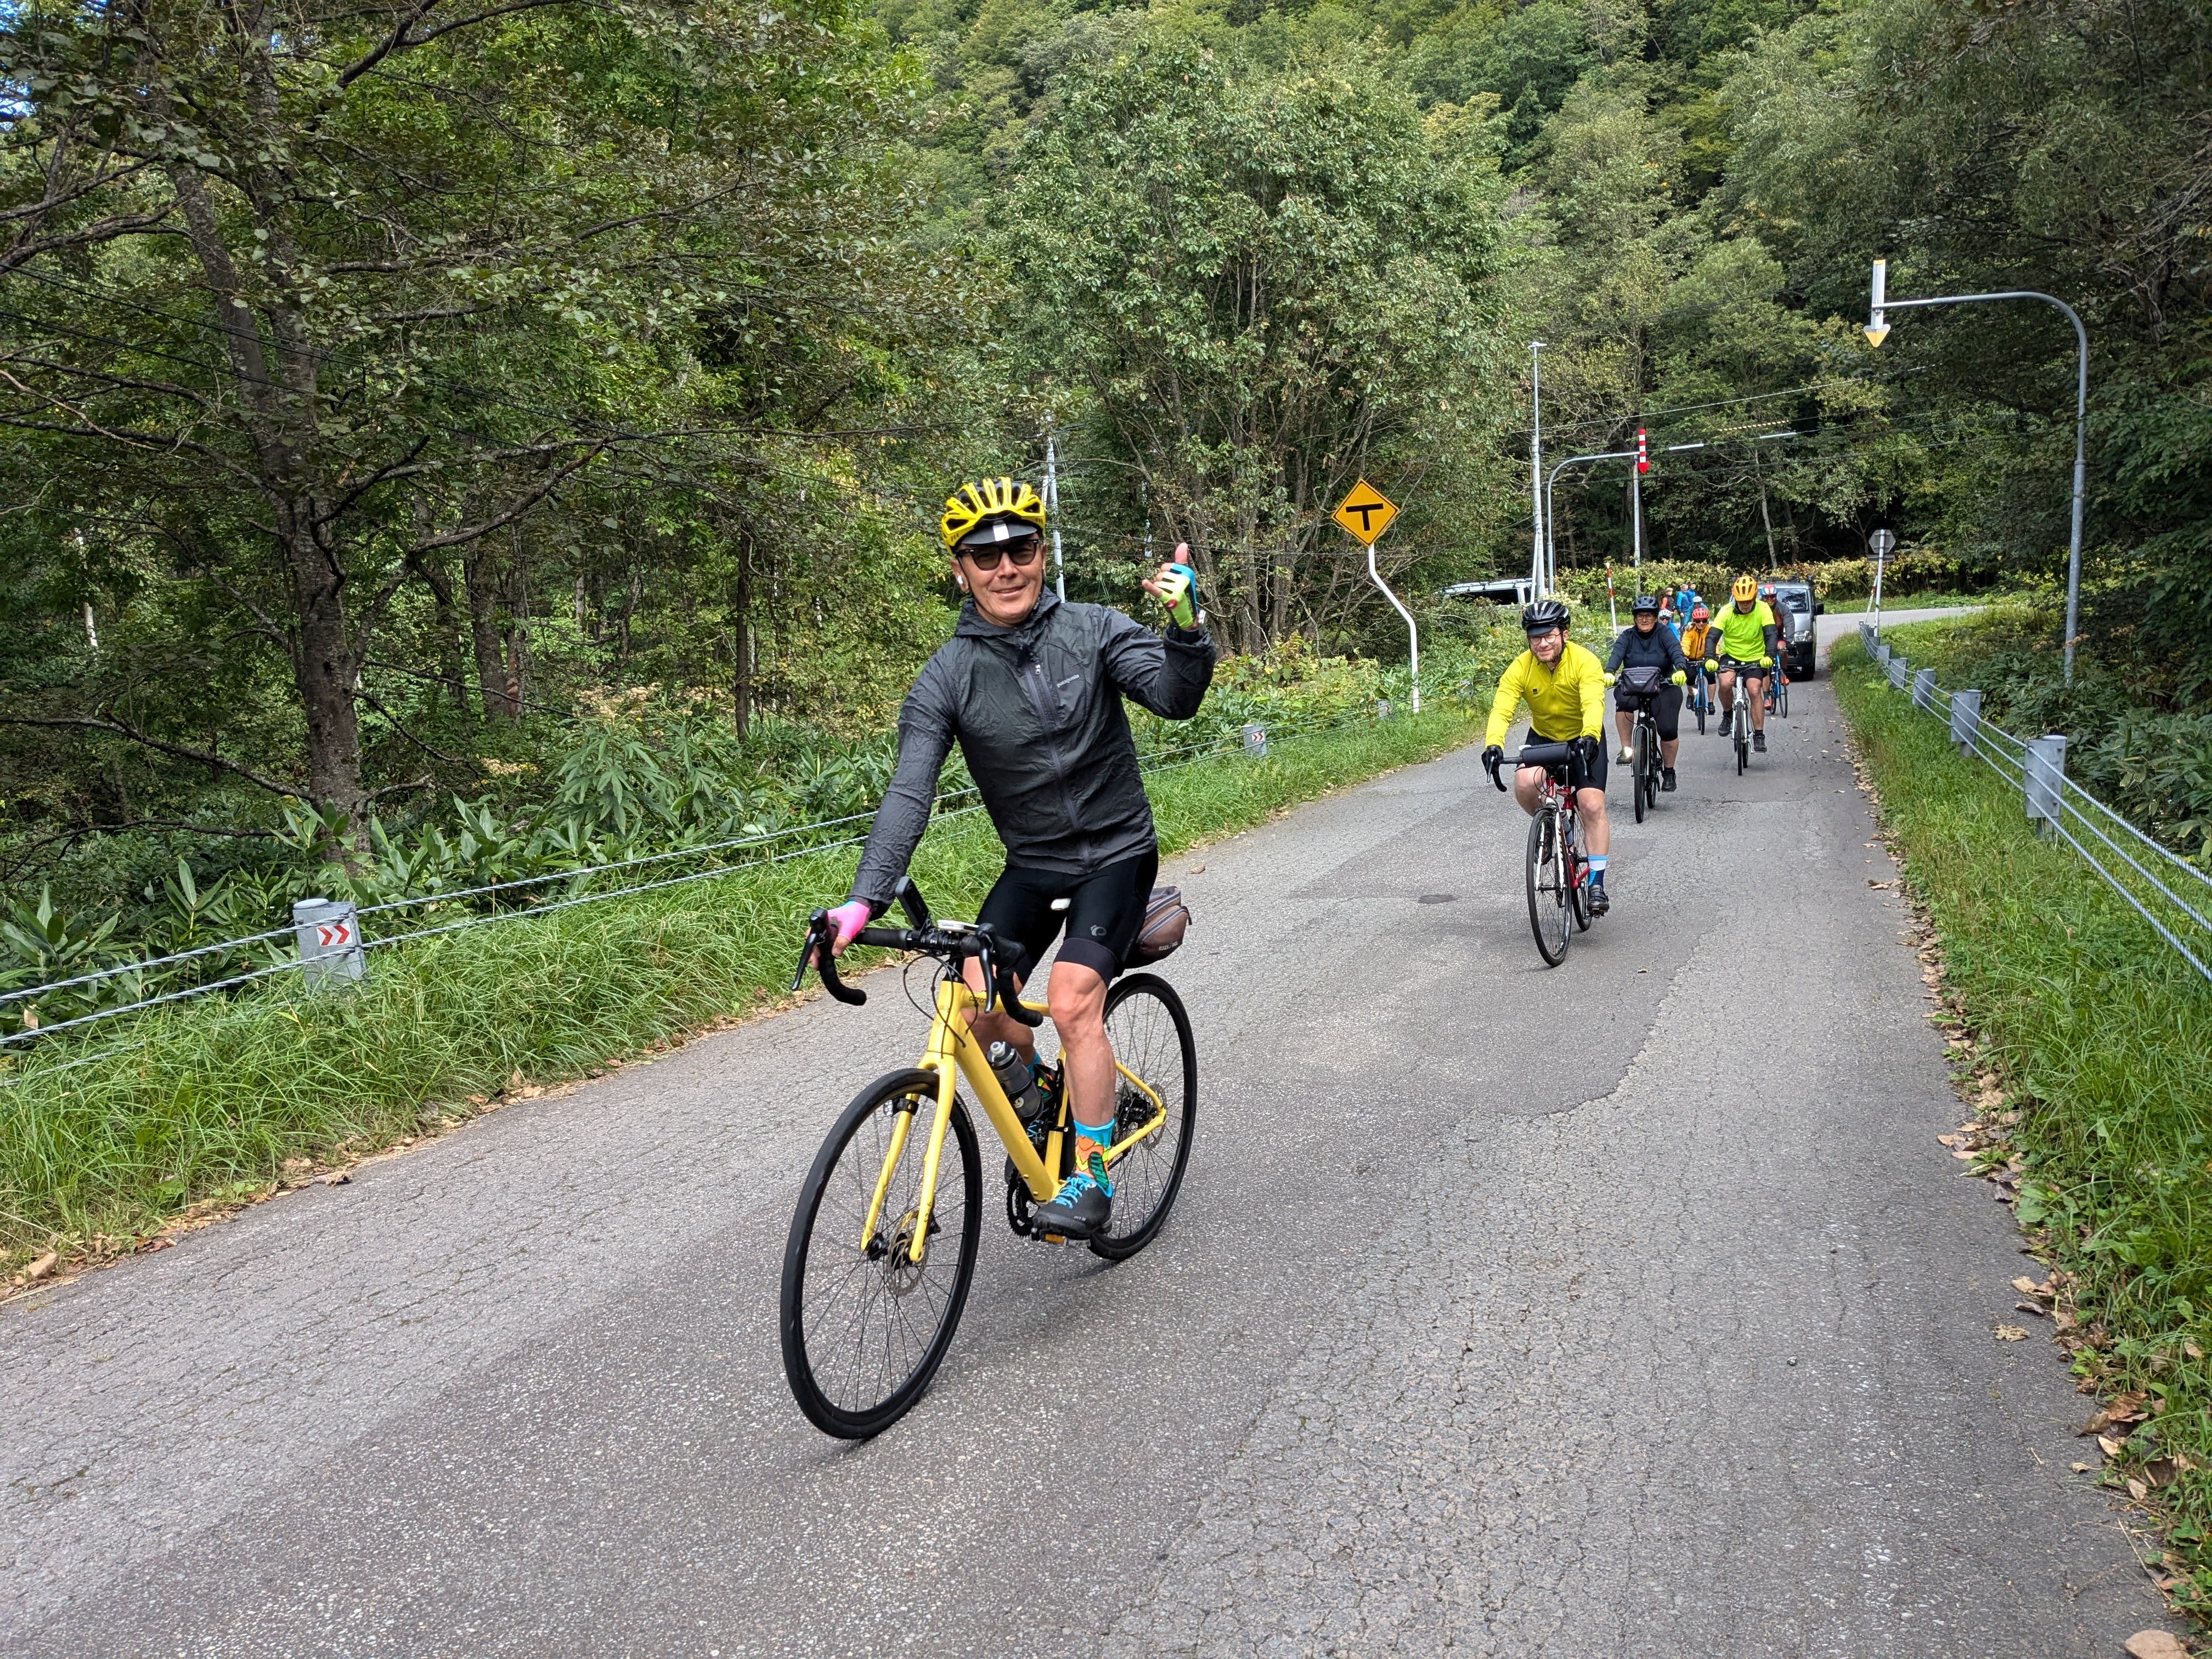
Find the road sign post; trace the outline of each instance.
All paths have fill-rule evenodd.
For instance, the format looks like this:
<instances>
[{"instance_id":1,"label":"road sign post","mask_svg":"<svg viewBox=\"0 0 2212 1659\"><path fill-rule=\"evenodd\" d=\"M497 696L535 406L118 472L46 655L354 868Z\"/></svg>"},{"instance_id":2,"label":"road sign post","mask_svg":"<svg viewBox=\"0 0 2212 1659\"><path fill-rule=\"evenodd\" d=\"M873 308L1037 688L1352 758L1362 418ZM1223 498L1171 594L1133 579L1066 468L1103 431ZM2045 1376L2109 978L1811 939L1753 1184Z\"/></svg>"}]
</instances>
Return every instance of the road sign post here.
<instances>
[{"instance_id":1,"label":"road sign post","mask_svg":"<svg viewBox=\"0 0 2212 1659\"><path fill-rule=\"evenodd\" d=\"M1879 635L1884 569L1887 553L1894 548L1896 542L1894 533L1887 528L1879 528L1869 536L1869 544L1875 556L1876 568L1871 599L1872 624L1875 634Z\"/></svg>"},{"instance_id":2,"label":"road sign post","mask_svg":"<svg viewBox=\"0 0 2212 1659\"><path fill-rule=\"evenodd\" d=\"M1381 578L1375 555L1375 543L1400 514L1398 507L1362 477L1340 502L1333 515L1335 521L1365 548L1370 580L1406 622L1409 635L1412 712L1420 711L1420 696L1418 629L1413 614Z\"/></svg>"},{"instance_id":3,"label":"road sign post","mask_svg":"<svg viewBox=\"0 0 2212 1659\"><path fill-rule=\"evenodd\" d=\"M293 908L299 959L304 981L312 988L326 989L362 980L365 963L355 903L350 901L311 897L295 901Z\"/></svg>"}]
</instances>

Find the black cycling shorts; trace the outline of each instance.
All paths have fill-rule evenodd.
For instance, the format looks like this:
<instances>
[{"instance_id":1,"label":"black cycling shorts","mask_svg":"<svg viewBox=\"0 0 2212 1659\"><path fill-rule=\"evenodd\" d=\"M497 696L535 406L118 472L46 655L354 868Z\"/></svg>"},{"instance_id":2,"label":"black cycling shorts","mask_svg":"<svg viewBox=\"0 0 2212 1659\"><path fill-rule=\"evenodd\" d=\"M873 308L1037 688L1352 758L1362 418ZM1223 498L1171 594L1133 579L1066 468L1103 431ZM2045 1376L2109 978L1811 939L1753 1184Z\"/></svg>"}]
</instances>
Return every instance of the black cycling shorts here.
<instances>
[{"instance_id":1,"label":"black cycling shorts","mask_svg":"<svg viewBox=\"0 0 2212 1659\"><path fill-rule=\"evenodd\" d=\"M1567 766L1570 786L1574 789L1594 788L1601 792L1606 788L1608 754L1607 747L1601 737L1585 747L1591 750L1587 762L1578 755L1571 755ZM1564 740L1547 738L1532 732L1528 739L1530 745Z\"/></svg>"},{"instance_id":2,"label":"black cycling shorts","mask_svg":"<svg viewBox=\"0 0 2212 1659\"><path fill-rule=\"evenodd\" d=\"M1648 700L1662 741L1676 741L1679 738L1679 722L1684 698L1684 689L1668 682L1649 696ZM1616 685L1614 695L1616 710L1624 713L1632 713L1648 699Z\"/></svg>"},{"instance_id":3,"label":"black cycling shorts","mask_svg":"<svg viewBox=\"0 0 2212 1659\"><path fill-rule=\"evenodd\" d=\"M1091 968L1109 982L1119 974L1141 927L1158 865L1158 849L1105 866L1088 876L1074 877L1006 866L988 896L977 921L1013 947L1005 957L1005 966L1025 981L1065 926L1067 936L1060 947L1059 958ZM1054 900L1067 899L1066 909L1054 909Z\"/></svg>"},{"instance_id":4,"label":"black cycling shorts","mask_svg":"<svg viewBox=\"0 0 2212 1659\"><path fill-rule=\"evenodd\" d=\"M1756 662L1745 662L1723 656L1718 659L1719 672L1723 673L1733 672L1742 679L1762 679L1767 676L1770 670Z\"/></svg>"}]
</instances>

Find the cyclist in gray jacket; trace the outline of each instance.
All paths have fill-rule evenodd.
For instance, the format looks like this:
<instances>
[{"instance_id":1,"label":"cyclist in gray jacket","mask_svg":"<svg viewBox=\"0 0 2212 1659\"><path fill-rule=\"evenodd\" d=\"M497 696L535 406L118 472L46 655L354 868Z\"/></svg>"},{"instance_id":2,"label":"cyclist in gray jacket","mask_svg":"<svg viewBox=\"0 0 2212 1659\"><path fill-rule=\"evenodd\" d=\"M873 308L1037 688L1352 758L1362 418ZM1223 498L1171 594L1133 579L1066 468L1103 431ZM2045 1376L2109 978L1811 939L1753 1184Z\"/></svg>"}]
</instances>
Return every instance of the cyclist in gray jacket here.
<instances>
[{"instance_id":1,"label":"cyclist in gray jacket","mask_svg":"<svg viewBox=\"0 0 2212 1659\"><path fill-rule=\"evenodd\" d=\"M1008 857L977 921L992 925L1011 972L1024 980L1066 927L1047 991L1047 1006L1062 1044L1076 1150L1076 1172L1031 1220L1035 1231L1079 1239L1095 1236L1109 1217L1112 1188L1104 1157L1115 1134L1115 1066L1103 1019L1108 984L1122 969L1141 925L1158 863L1155 831L1122 700L1127 696L1164 719L1188 719L1199 710L1217 655L1196 609L1186 546L1141 586L1169 608L1169 625L1158 635L1109 606L1063 602L1043 588L1045 508L1031 487L1004 478L977 480L951 497L940 527L958 585L968 592L953 636L927 664L900 712L896 772L872 827L848 901L830 914L838 951L885 908L926 829L941 767L957 740ZM1038 1067L1030 1030L995 1011L972 1019L979 1042L1010 1042ZM982 992L978 964L969 963L969 983Z\"/></svg>"}]
</instances>

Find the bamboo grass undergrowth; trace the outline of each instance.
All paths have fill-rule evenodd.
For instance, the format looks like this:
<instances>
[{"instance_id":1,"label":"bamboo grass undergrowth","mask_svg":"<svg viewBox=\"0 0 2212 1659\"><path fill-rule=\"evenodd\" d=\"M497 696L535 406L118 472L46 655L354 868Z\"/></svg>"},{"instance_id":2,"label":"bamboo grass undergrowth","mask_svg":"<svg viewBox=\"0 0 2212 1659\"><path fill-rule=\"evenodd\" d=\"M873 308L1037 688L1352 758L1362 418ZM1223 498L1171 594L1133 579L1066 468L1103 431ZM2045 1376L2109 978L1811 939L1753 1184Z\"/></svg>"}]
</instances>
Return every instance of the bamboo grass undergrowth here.
<instances>
[{"instance_id":1,"label":"bamboo grass undergrowth","mask_svg":"<svg viewBox=\"0 0 2212 1659\"><path fill-rule=\"evenodd\" d=\"M2037 839L2017 792L1980 762L1953 753L1944 725L1887 686L1853 641L1836 650L1834 686L1881 801L1881 816L1937 937L1947 1000L1972 1036L1952 1051L1966 1070L1993 1066L2019 1119L2004 1131L2022 1164L2017 1212L2072 1298L2060 1339L2087 1391L2143 1401L2142 1421L2108 1431L2124 1443L2104 1475L2115 1486L2135 1481L2167 1523L2166 1589L2200 1615L2212 1604L2212 989L2068 848Z\"/></svg>"},{"instance_id":2,"label":"bamboo grass undergrowth","mask_svg":"<svg viewBox=\"0 0 2212 1659\"><path fill-rule=\"evenodd\" d=\"M242 1202L272 1190L294 1169L352 1159L471 1115L503 1091L582 1079L729 1018L770 1009L787 989L808 912L843 896L858 852L847 847L735 870L687 886L550 913L371 952L365 981L343 992L314 995L291 987L149 1012L43 1052L0 1091L0 1272L41 1253L112 1255L150 1238L191 1206ZM1420 714L1274 740L1264 760L1224 754L1158 771L1148 781L1164 853L1254 824L1298 800L1462 745L1480 730L1477 709L1451 703ZM939 915L973 915L1003 863L1002 849L981 813L933 824L913 866L915 880ZM82 1064L121 1042L137 1047Z\"/></svg>"}]
</instances>

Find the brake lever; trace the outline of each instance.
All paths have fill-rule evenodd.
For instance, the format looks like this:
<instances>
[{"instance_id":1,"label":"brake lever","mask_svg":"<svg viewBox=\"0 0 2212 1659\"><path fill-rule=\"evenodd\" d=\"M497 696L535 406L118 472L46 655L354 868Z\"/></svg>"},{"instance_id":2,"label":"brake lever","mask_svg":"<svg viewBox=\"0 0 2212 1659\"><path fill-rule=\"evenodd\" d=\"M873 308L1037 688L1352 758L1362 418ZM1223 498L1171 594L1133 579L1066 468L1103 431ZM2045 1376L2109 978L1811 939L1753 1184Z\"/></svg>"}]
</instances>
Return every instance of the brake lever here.
<instances>
[{"instance_id":1,"label":"brake lever","mask_svg":"<svg viewBox=\"0 0 2212 1659\"><path fill-rule=\"evenodd\" d=\"M852 1006L863 1006L868 999L866 991L846 985L838 975L833 950L834 935L826 911L817 911L810 920L807 947L792 989L798 990L810 958L817 968L823 988L836 1000Z\"/></svg>"},{"instance_id":2,"label":"brake lever","mask_svg":"<svg viewBox=\"0 0 2212 1659\"><path fill-rule=\"evenodd\" d=\"M1017 989L1011 985L1011 976L1001 974L994 952L993 931L988 927L981 927L977 933L979 962L989 995L994 996L1000 1010L1021 1024L1033 1029L1042 1025L1043 1014L1031 1012L1021 1001Z\"/></svg>"}]
</instances>

